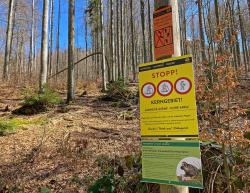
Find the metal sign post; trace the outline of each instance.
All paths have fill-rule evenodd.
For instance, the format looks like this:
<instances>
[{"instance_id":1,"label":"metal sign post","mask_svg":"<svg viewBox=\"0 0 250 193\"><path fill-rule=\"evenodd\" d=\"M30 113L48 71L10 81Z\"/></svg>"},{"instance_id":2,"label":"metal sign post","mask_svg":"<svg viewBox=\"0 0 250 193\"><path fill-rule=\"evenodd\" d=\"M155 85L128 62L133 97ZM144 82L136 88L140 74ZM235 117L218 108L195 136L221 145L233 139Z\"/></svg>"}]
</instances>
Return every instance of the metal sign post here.
<instances>
[{"instance_id":1,"label":"metal sign post","mask_svg":"<svg viewBox=\"0 0 250 193\"><path fill-rule=\"evenodd\" d=\"M173 36L174 52L174 56L181 56L180 37L179 15L178 6L178 0L155 0L154 5L155 3L155 10L157 10L162 7L167 6L172 6L172 24ZM189 191L188 187L175 186L165 185L161 185L161 189L160 192L163 193L188 193Z\"/></svg>"}]
</instances>

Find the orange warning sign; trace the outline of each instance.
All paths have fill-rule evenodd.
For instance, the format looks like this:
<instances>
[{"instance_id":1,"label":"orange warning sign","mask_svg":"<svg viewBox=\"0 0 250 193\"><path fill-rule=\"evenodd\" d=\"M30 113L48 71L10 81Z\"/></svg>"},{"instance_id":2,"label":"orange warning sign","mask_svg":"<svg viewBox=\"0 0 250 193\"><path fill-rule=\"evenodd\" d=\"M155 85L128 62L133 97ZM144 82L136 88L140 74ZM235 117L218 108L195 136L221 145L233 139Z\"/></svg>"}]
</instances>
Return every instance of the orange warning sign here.
<instances>
[{"instance_id":1,"label":"orange warning sign","mask_svg":"<svg viewBox=\"0 0 250 193\"><path fill-rule=\"evenodd\" d=\"M155 55L155 59L158 60L163 59L174 54L174 49L173 34L172 15L172 9L171 5L166 7L162 8L154 12L154 39Z\"/></svg>"}]
</instances>

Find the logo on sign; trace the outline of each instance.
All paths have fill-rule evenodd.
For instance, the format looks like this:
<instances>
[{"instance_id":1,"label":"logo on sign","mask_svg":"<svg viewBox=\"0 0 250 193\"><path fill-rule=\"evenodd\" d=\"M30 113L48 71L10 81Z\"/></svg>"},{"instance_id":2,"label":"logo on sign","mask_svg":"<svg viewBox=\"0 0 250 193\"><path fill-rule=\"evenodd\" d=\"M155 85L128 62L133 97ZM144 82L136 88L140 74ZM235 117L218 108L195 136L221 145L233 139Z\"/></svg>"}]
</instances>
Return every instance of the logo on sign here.
<instances>
[{"instance_id":1,"label":"logo on sign","mask_svg":"<svg viewBox=\"0 0 250 193\"><path fill-rule=\"evenodd\" d=\"M141 92L142 94L145 98L149 98L153 97L156 91L155 85L151 83L147 83L143 85L142 88Z\"/></svg>"},{"instance_id":2,"label":"logo on sign","mask_svg":"<svg viewBox=\"0 0 250 193\"><path fill-rule=\"evenodd\" d=\"M143 85L141 91L142 95L146 98L150 98L154 96L157 90L157 93L161 96L165 97L170 95L175 90L177 93L182 95L190 92L192 87L192 83L188 78L184 77L175 81L174 87L173 84L168 80L164 80L158 83L157 89L156 90L156 86L152 83L147 83Z\"/></svg>"},{"instance_id":3,"label":"logo on sign","mask_svg":"<svg viewBox=\"0 0 250 193\"><path fill-rule=\"evenodd\" d=\"M182 94L186 94L191 90L192 86L192 82L187 78L184 77L179 79L175 82L175 89L177 93Z\"/></svg>"},{"instance_id":4,"label":"logo on sign","mask_svg":"<svg viewBox=\"0 0 250 193\"><path fill-rule=\"evenodd\" d=\"M164 81L161 81L158 85L157 89L159 94L162 96L168 96L172 93L173 89L173 86L171 82L167 80L162 80Z\"/></svg>"}]
</instances>

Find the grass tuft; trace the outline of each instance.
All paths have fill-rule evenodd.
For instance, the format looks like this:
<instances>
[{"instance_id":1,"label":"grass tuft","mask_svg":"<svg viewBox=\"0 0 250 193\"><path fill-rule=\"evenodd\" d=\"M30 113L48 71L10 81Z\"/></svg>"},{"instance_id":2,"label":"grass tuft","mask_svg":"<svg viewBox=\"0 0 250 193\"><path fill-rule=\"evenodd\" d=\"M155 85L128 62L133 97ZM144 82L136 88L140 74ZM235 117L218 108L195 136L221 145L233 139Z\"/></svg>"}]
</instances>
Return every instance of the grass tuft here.
<instances>
[{"instance_id":1,"label":"grass tuft","mask_svg":"<svg viewBox=\"0 0 250 193\"><path fill-rule=\"evenodd\" d=\"M41 125L45 123L46 121L46 120L41 118L35 119L28 119L16 118L13 118L9 119L0 119L0 136L5 136L9 134L15 133L16 129L17 129L23 126L28 125Z\"/></svg>"}]
</instances>

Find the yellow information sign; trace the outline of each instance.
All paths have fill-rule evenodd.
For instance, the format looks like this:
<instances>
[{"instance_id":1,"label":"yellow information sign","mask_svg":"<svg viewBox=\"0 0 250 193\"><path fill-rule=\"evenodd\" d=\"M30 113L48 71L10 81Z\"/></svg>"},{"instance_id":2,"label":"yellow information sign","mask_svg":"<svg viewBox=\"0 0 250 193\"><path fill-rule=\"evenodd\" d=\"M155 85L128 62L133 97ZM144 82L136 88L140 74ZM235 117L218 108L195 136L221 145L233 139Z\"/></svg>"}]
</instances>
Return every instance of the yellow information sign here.
<instances>
[{"instance_id":1,"label":"yellow information sign","mask_svg":"<svg viewBox=\"0 0 250 193\"><path fill-rule=\"evenodd\" d=\"M140 112L141 118L140 122L141 126L141 135L146 136L159 137L163 136L192 137L198 135L198 127L197 112L195 94L194 73L191 54L186 56L178 57L155 62L143 64L141 64L139 68L140 92Z\"/></svg>"}]
</instances>

